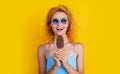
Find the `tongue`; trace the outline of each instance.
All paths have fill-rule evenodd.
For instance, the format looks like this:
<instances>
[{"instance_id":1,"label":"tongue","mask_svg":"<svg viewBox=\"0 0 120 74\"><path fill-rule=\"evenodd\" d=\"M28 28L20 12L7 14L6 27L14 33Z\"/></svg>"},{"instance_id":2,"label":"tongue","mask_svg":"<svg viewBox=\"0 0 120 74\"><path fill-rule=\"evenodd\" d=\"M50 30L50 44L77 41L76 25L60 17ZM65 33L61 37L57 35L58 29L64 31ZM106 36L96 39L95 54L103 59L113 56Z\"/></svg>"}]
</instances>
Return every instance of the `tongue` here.
<instances>
[{"instance_id":1,"label":"tongue","mask_svg":"<svg viewBox=\"0 0 120 74\"><path fill-rule=\"evenodd\" d=\"M57 48L61 49L62 48L64 47L64 41L62 36L60 34L57 38L57 43L56 41Z\"/></svg>"}]
</instances>

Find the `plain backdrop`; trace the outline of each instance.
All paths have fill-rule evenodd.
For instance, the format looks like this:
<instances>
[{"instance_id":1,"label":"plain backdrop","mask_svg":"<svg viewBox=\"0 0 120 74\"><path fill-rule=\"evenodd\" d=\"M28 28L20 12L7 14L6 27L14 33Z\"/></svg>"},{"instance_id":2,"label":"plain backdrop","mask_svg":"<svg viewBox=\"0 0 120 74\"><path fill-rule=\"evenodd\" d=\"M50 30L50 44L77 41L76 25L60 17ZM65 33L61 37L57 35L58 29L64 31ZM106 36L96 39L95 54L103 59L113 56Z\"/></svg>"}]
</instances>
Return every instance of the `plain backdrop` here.
<instances>
[{"instance_id":1,"label":"plain backdrop","mask_svg":"<svg viewBox=\"0 0 120 74\"><path fill-rule=\"evenodd\" d=\"M120 44L119 46L120 38L120 19L119 2L116 0L99 0L101 1L95 0L3 0L5 1L0 1L0 74L38 74L38 46L41 44L45 43L49 38L46 34L45 27L45 18L48 11L51 7L61 4L66 5L72 12L75 22L75 32L73 35L76 41L80 42L84 44L84 56L85 70L85 74L120 74L119 68L120 64L120 59L119 61L120 53Z\"/></svg>"}]
</instances>

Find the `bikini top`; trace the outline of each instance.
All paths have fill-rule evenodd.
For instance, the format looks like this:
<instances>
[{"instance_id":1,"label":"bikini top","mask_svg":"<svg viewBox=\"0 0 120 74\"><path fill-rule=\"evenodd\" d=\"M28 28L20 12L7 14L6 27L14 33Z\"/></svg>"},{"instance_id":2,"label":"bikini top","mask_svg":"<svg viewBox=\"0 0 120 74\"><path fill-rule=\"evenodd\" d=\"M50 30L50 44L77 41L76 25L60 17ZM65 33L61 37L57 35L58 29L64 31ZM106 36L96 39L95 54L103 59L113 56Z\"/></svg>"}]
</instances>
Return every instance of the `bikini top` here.
<instances>
[{"instance_id":1,"label":"bikini top","mask_svg":"<svg viewBox=\"0 0 120 74\"><path fill-rule=\"evenodd\" d=\"M47 46L45 44L46 54L48 55L46 61L46 67L47 73L54 65L54 58L50 55L49 55ZM72 66L74 70L75 69L76 70L77 69L76 62L76 57L75 53L73 55L68 57L68 64ZM58 69L57 68L56 74L68 74L67 70L66 70L62 64L61 65ZM76 49L75 50L75 45L74 45L73 49L75 52Z\"/></svg>"}]
</instances>

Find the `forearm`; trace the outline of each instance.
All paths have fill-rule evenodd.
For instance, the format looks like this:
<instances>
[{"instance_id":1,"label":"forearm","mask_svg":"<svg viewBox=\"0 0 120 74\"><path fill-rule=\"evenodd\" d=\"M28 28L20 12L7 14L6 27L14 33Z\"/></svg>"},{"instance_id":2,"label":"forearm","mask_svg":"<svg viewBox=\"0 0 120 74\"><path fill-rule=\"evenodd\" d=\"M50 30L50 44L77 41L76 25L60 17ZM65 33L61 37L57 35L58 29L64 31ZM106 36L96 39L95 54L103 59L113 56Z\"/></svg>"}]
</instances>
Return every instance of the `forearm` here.
<instances>
[{"instance_id":1,"label":"forearm","mask_svg":"<svg viewBox=\"0 0 120 74\"><path fill-rule=\"evenodd\" d=\"M56 74L57 67L55 66L54 66L45 74Z\"/></svg>"},{"instance_id":2,"label":"forearm","mask_svg":"<svg viewBox=\"0 0 120 74\"><path fill-rule=\"evenodd\" d=\"M66 70L67 70L69 74L84 74L82 73L81 73L71 67L68 63L64 63L64 66Z\"/></svg>"}]
</instances>

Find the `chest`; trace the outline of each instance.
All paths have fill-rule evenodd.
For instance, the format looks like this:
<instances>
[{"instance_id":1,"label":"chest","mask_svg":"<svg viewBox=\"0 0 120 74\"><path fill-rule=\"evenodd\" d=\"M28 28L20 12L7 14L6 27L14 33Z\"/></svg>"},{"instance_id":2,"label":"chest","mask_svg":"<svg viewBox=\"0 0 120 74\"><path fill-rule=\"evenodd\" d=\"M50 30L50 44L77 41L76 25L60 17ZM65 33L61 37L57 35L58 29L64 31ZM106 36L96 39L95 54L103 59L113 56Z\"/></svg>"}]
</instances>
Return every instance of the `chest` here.
<instances>
[{"instance_id":1,"label":"chest","mask_svg":"<svg viewBox=\"0 0 120 74\"><path fill-rule=\"evenodd\" d=\"M66 45L62 48L62 52L63 51L65 56L69 57L73 55L73 54L77 55L76 54L74 46L70 45ZM47 52L46 57L49 55L49 56L53 56L59 49L54 45L53 46L47 47L47 50L48 54Z\"/></svg>"}]
</instances>

